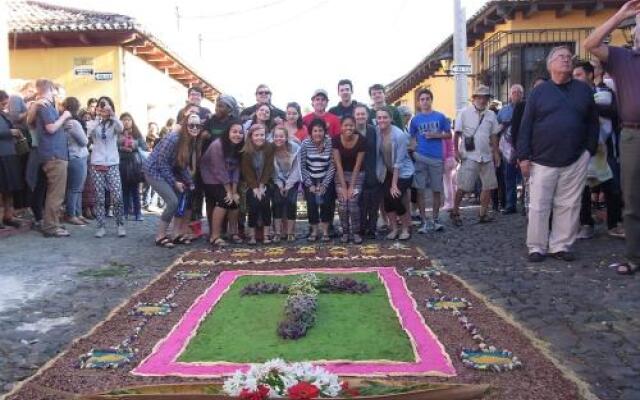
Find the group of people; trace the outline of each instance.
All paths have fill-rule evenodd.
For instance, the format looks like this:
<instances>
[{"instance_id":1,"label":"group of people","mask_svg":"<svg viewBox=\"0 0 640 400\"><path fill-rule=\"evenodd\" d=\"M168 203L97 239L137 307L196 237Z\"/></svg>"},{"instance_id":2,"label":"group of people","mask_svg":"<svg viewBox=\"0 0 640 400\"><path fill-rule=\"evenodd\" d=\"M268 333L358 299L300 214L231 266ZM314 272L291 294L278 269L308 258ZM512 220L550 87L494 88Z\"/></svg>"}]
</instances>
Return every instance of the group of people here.
<instances>
[{"instance_id":1,"label":"group of people","mask_svg":"<svg viewBox=\"0 0 640 400\"><path fill-rule=\"evenodd\" d=\"M156 246L168 247L191 242L197 221L206 213L210 244L223 247L230 242L254 244L296 240L295 229L299 194L304 197L309 224L307 241L329 241L334 230L343 242L362 243L365 238L375 238L382 219L387 240L408 240L411 236L412 210L421 218L419 233L442 231L440 209L449 209L451 224L461 227L460 205L466 193L477 193L480 202L478 223L494 221L489 205L501 206L504 214L517 213L518 181L522 183L521 197L528 211L527 244L530 262L540 262L548 255L570 262L575 257L570 248L576 239L592 237L592 200L605 199L609 235L626 239L628 260L617 265L619 273L632 274L638 269L640 245L638 182L640 127L640 59L638 34L633 50L604 45L603 40L620 21L639 14L640 1L632 0L585 41L586 48L596 57L590 62L577 62L569 47L555 47L546 58L550 79L537 79L525 99L522 85L511 86L508 104L498 110L492 107L490 88L480 85L473 91L471 103L457 114L453 122L432 107L435 94L426 87L416 92L417 112L413 117L409 108L386 105L385 88L379 84L369 87L370 106L353 100L353 84L348 78L337 82L338 104L328 109L329 94L320 88L311 95L312 112L303 116L300 105L291 101L283 111L272 104L268 85L257 86L255 105L242 109L231 95L220 95L213 111L201 105L203 91L197 87L189 88L187 104L157 139L158 127L152 123L146 141L128 112L116 117L114 102L106 96L91 100L84 111L75 97L64 97L51 81L39 80L21 96L0 92L0 190L4 206L3 224L15 225L14 204L25 189L36 221L42 221L42 232L48 236L69 236L59 220L59 211L64 203L66 223L85 224L87 213L97 221L96 237L104 237L106 208L113 210L118 236L125 236L124 218L141 219L141 183L146 194L154 192L165 202L155 239ZM426 216L425 195L432 195L432 216ZM340 228L332 226L337 205ZM93 197L90 205L82 201Z\"/></svg>"},{"instance_id":2,"label":"group of people","mask_svg":"<svg viewBox=\"0 0 640 400\"><path fill-rule=\"evenodd\" d=\"M76 97L64 97L64 90L46 78L24 84L19 93L9 96L5 91L0 91L0 191L2 195L4 213L2 224L18 228L23 223L15 216L28 209L33 216L34 225L47 237L65 237L70 235L61 222L73 225L87 225L90 220L96 219L96 238L105 236L106 215L114 215L118 236L126 236L124 219L142 220L140 193L140 186L144 179L142 167L150 145L138 128L130 113L116 115L113 100L106 96L89 100L85 109Z\"/></svg>"}]
</instances>

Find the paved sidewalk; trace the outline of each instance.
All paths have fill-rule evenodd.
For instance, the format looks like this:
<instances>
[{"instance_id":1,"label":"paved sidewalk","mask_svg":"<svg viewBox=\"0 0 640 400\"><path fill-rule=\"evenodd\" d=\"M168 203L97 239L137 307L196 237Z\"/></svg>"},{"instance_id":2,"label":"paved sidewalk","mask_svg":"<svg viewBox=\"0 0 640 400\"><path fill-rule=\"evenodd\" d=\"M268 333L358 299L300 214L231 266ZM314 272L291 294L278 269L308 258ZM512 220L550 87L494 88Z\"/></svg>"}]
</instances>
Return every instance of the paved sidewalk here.
<instances>
[{"instance_id":1,"label":"paved sidewalk","mask_svg":"<svg viewBox=\"0 0 640 400\"><path fill-rule=\"evenodd\" d=\"M603 399L640 399L640 318L637 309L640 302L640 277L621 277L605 267L623 252L623 241L606 238L603 232L595 239L578 243L576 250L580 258L574 264L551 260L541 264L528 264L525 259L524 235L525 221L520 215L497 216L497 222L485 225L474 224L473 210L467 210L465 224L461 229L452 227L445 216L445 232L414 236L413 242L421 245L430 257L438 259L447 269L463 278L493 302L509 312L541 338L550 342L552 350L569 366L593 386L594 391ZM104 239L94 239L92 227L73 227L71 239L45 239L34 231L1 239L0 290L0 392L8 390L14 381L26 378L75 338L85 333L132 293L144 286L185 250L206 244L202 243L170 250L154 247L152 238L157 217L149 215L144 222L128 222L128 238L117 238L112 227ZM304 224L298 224L298 231L304 230Z\"/></svg>"}]
</instances>

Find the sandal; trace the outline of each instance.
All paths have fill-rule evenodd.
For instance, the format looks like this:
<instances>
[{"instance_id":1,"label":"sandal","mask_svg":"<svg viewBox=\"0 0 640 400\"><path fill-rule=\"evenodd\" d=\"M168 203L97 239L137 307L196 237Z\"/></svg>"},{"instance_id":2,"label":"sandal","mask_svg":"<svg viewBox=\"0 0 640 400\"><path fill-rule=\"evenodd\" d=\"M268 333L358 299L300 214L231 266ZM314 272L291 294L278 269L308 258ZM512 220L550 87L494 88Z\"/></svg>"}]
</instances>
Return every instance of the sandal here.
<instances>
[{"instance_id":1,"label":"sandal","mask_svg":"<svg viewBox=\"0 0 640 400\"><path fill-rule=\"evenodd\" d=\"M295 242L296 240L296 236L293 234L288 234L287 237L287 241L290 242Z\"/></svg>"},{"instance_id":2,"label":"sandal","mask_svg":"<svg viewBox=\"0 0 640 400\"><path fill-rule=\"evenodd\" d=\"M359 234L354 234L353 237L353 243L356 244L361 244L363 243L363 239L362 238Z\"/></svg>"},{"instance_id":3,"label":"sandal","mask_svg":"<svg viewBox=\"0 0 640 400\"><path fill-rule=\"evenodd\" d=\"M223 247L228 245L228 244L225 240L220 237L217 238L209 242L212 246L216 246Z\"/></svg>"},{"instance_id":4,"label":"sandal","mask_svg":"<svg viewBox=\"0 0 640 400\"><path fill-rule=\"evenodd\" d=\"M330 242L331 239L329 235L327 234L323 234L321 238L321 241L327 243L325 242Z\"/></svg>"},{"instance_id":5,"label":"sandal","mask_svg":"<svg viewBox=\"0 0 640 400\"><path fill-rule=\"evenodd\" d=\"M273 235L272 240L273 243L279 243L281 240L281 234L277 233Z\"/></svg>"},{"instance_id":6,"label":"sandal","mask_svg":"<svg viewBox=\"0 0 640 400\"><path fill-rule=\"evenodd\" d=\"M307 237L307 241L312 242L313 242L317 241L318 237L317 238L317 234L312 234L314 233L308 235L310 236Z\"/></svg>"},{"instance_id":7,"label":"sandal","mask_svg":"<svg viewBox=\"0 0 640 400\"><path fill-rule=\"evenodd\" d=\"M187 236L183 235L179 235L175 237L173 241L173 244L182 244L186 245L191 244L191 241Z\"/></svg>"},{"instance_id":8,"label":"sandal","mask_svg":"<svg viewBox=\"0 0 640 400\"><path fill-rule=\"evenodd\" d=\"M272 243L272 242L271 238L267 235L265 235L263 239L263 244L267 245Z\"/></svg>"},{"instance_id":9,"label":"sandal","mask_svg":"<svg viewBox=\"0 0 640 400\"><path fill-rule=\"evenodd\" d=\"M159 247L169 248L173 248L175 246L174 245L171 239L166 236L162 237L162 238L155 240L155 245Z\"/></svg>"},{"instance_id":10,"label":"sandal","mask_svg":"<svg viewBox=\"0 0 640 400\"><path fill-rule=\"evenodd\" d=\"M461 227L463 224L460 214L452 212L450 214L450 219L453 225L457 227Z\"/></svg>"},{"instance_id":11,"label":"sandal","mask_svg":"<svg viewBox=\"0 0 640 400\"><path fill-rule=\"evenodd\" d=\"M615 263L610 266L615 268L617 273L621 275L632 275L636 273L640 267L637 266L627 262L625 263Z\"/></svg>"},{"instance_id":12,"label":"sandal","mask_svg":"<svg viewBox=\"0 0 640 400\"><path fill-rule=\"evenodd\" d=\"M479 224L494 222L495 220L492 215L486 214L484 215L480 215L478 221Z\"/></svg>"},{"instance_id":13,"label":"sandal","mask_svg":"<svg viewBox=\"0 0 640 400\"><path fill-rule=\"evenodd\" d=\"M399 235L398 240L403 241L409 240L411 238L411 234L410 233L405 231L406 232L403 232Z\"/></svg>"},{"instance_id":14,"label":"sandal","mask_svg":"<svg viewBox=\"0 0 640 400\"><path fill-rule=\"evenodd\" d=\"M243 239L237 234L233 234L231 237L231 241L235 244L241 244L243 243Z\"/></svg>"},{"instance_id":15,"label":"sandal","mask_svg":"<svg viewBox=\"0 0 640 400\"><path fill-rule=\"evenodd\" d=\"M395 231L391 231L386 237L386 240L396 240L398 237L398 232L396 229Z\"/></svg>"},{"instance_id":16,"label":"sandal","mask_svg":"<svg viewBox=\"0 0 640 400\"><path fill-rule=\"evenodd\" d=\"M349 235L347 234L343 234L341 237L341 243L348 243L349 241Z\"/></svg>"},{"instance_id":17,"label":"sandal","mask_svg":"<svg viewBox=\"0 0 640 400\"><path fill-rule=\"evenodd\" d=\"M248 245L256 245L257 243L256 239L254 238L256 237L252 237L248 239L247 242Z\"/></svg>"}]
</instances>

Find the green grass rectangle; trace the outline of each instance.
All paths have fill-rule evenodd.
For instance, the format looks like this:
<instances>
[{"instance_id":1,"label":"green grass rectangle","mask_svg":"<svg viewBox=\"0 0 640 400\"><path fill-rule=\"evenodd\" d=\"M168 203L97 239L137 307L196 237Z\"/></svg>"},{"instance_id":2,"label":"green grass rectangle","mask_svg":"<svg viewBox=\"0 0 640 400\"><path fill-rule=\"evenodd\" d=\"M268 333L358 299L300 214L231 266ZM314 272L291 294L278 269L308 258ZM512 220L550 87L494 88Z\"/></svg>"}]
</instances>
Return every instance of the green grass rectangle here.
<instances>
[{"instance_id":1,"label":"green grass rectangle","mask_svg":"<svg viewBox=\"0 0 640 400\"><path fill-rule=\"evenodd\" d=\"M277 335L277 325L282 318L286 296L269 294L254 296L240 296L240 290L248 284L261 281L284 283L290 283L300 276L241 276L231 286L228 292L223 296L200 326L196 335L179 358L179 362L214 362L259 363L279 356L289 362L323 360L347 360L360 361L383 360L413 362L415 358L409 338L401 327L398 317L392 308L383 284L376 273L353 273L346 276L369 283L373 291L365 294L319 294L315 325L309 330L306 336L298 340L284 340ZM320 279L329 275L317 274Z\"/></svg>"}]
</instances>

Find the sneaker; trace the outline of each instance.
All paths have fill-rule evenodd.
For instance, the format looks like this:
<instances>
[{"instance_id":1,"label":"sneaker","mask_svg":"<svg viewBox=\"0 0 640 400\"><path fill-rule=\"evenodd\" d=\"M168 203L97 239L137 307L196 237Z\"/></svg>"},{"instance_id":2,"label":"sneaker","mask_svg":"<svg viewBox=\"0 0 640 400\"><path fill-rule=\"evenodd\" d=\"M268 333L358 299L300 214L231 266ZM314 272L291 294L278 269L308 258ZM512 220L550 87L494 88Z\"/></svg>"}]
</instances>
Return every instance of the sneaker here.
<instances>
[{"instance_id":1,"label":"sneaker","mask_svg":"<svg viewBox=\"0 0 640 400\"><path fill-rule=\"evenodd\" d=\"M609 230L608 231L608 235L615 238L624 239L626 238L624 228L621 226L616 226L616 227Z\"/></svg>"},{"instance_id":2,"label":"sneaker","mask_svg":"<svg viewBox=\"0 0 640 400\"><path fill-rule=\"evenodd\" d=\"M60 227L50 231L43 231L43 235L46 237L66 237L70 236L70 233L65 229Z\"/></svg>"},{"instance_id":3,"label":"sneaker","mask_svg":"<svg viewBox=\"0 0 640 400\"><path fill-rule=\"evenodd\" d=\"M109 210L108 212L107 210L106 217L111 218L115 217L114 216L114 214L112 210Z\"/></svg>"},{"instance_id":4,"label":"sneaker","mask_svg":"<svg viewBox=\"0 0 640 400\"><path fill-rule=\"evenodd\" d=\"M119 225L117 229L118 238L119 237L125 237L126 235L126 231L124 225Z\"/></svg>"},{"instance_id":5,"label":"sneaker","mask_svg":"<svg viewBox=\"0 0 640 400\"><path fill-rule=\"evenodd\" d=\"M105 236L106 232L105 228L103 227L99 227L101 228L98 228L94 236L97 238L101 238Z\"/></svg>"},{"instance_id":6,"label":"sneaker","mask_svg":"<svg viewBox=\"0 0 640 400\"><path fill-rule=\"evenodd\" d=\"M140 222L144 221L144 217L140 215L135 217L135 221Z\"/></svg>"},{"instance_id":7,"label":"sneaker","mask_svg":"<svg viewBox=\"0 0 640 400\"><path fill-rule=\"evenodd\" d=\"M593 238L594 234L594 227L590 225L582 225L577 235L577 239L589 239Z\"/></svg>"},{"instance_id":8,"label":"sneaker","mask_svg":"<svg viewBox=\"0 0 640 400\"><path fill-rule=\"evenodd\" d=\"M435 232L441 231L445 228L444 227L439 221L439 219L434 219L433 222L433 231L437 231Z\"/></svg>"},{"instance_id":9,"label":"sneaker","mask_svg":"<svg viewBox=\"0 0 640 400\"><path fill-rule=\"evenodd\" d=\"M545 257L544 255L538 252L533 252L528 255L528 261L534 263L538 263L544 261Z\"/></svg>"},{"instance_id":10,"label":"sneaker","mask_svg":"<svg viewBox=\"0 0 640 400\"><path fill-rule=\"evenodd\" d=\"M416 231L420 234L426 234L432 230L432 227L430 221L427 221L422 224L422 226Z\"/></svg>"}]
</instances>

